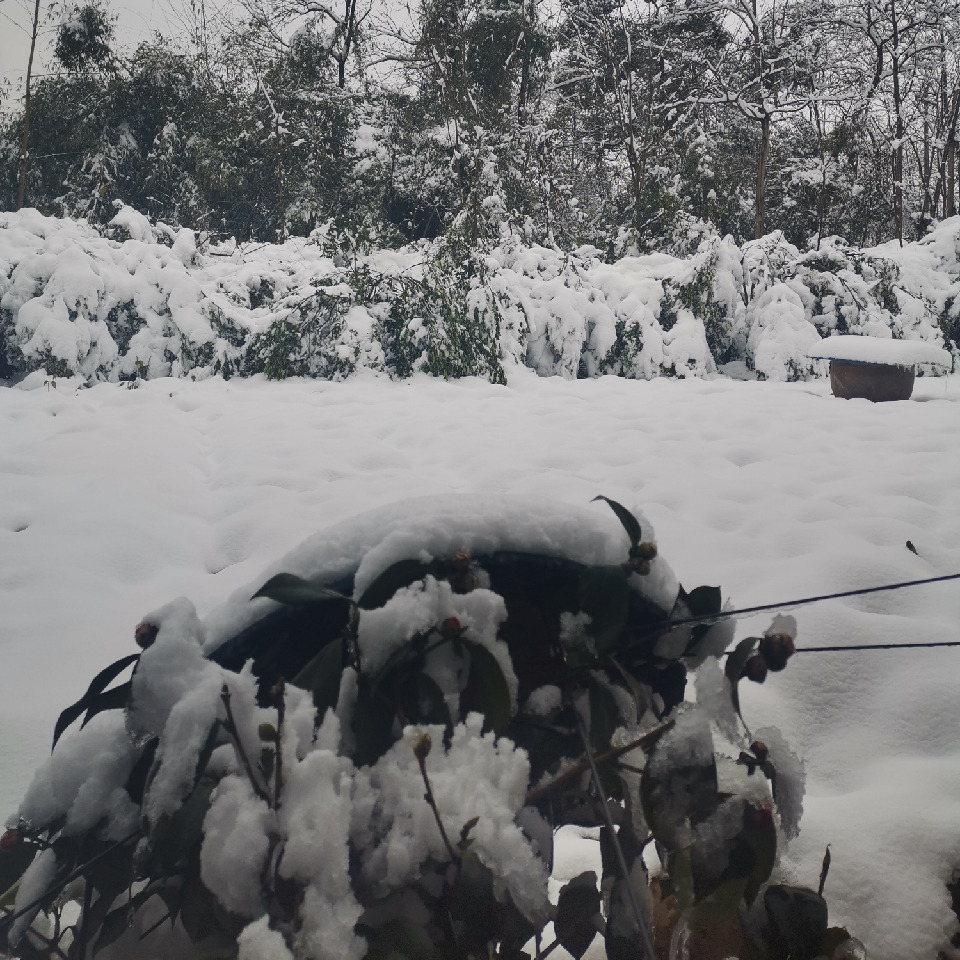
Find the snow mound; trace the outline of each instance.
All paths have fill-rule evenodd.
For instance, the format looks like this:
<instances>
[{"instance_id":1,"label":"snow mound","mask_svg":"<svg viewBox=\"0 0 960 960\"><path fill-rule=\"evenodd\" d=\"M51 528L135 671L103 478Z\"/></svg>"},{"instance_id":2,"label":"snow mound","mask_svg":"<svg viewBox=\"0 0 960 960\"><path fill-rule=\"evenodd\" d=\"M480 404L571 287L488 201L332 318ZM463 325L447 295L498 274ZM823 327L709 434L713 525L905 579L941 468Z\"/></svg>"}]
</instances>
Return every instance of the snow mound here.
<instances>
[{"instance_id":1,"label":"snow mound","mask_svg":"<svg viewBox=\"0 0 960 960\"><path fill-rule=\"evenodd\" d=\"M950 353L933 343L917 340L898 340L869 336L840 335L825 339L812 347L807 354L812 357L865 363L910 366L921 364L932 364L948 368L951 364Z\"/></svg>"}]
</instances>

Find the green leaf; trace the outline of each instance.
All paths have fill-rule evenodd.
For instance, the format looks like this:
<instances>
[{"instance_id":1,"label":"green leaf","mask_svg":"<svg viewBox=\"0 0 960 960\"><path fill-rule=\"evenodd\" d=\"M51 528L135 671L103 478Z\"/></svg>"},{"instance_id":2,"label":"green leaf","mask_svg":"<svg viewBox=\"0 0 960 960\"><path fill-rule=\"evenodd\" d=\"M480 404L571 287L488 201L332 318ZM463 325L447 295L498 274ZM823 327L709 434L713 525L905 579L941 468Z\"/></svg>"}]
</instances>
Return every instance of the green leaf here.
<instances>
[{"instance_id":1,"label":"green leaf","mask_svg":"<svg viewBox=\"0 0 960 960\"><path fill-rule=\"evenodd\" d=\"M99 694L127 667L139 659L140 653L129 655L116 661L105 668L92 679L85 694L79 700L62 711L56 723L53 738L53 746L55 746L60 737L67 727L87 710Z\"/></svg>"},{"instance_id":2,"label":"green leaf","mask_svg":"<svg viewBox=\"0 0 960 960\"><path fill-rule=\"evenodd\" d=\"M466 849L461 856L459 877L450 897L450 909L455 921L463 925L467 941L475 948L471 954L492 940L497 939L498 927L499 904L494 892L494 876L473 851Z\"/></svg>"},{"instance_id":3,"label":"green leaf","mask_svg":"<svg viewBox=\"0 0 960 960\"><path fill-rule=\"evenodd\" d=\"M721 612L722 604L721 587L700 586L684 596L683 599L692 617L712 617L717 615Z\"/></svg>"},{"instance_id":4,"label":"green leaf","mask_svg":"<svg viewBox=\"0 0 960 960\"><path fill-rule=\"evenodd\" d=\"M355 740L354 761L357 766L373 765L394 743L393 727L396 715L396 706L372 690L371 685L362 678L358 688L357 702L354 711L353 731Z\"/></svg>"},{"instance_id":5,"label":"green leaf","mask_svg":"<svg viewBox=\"0 0 960 960\"><path fill-rule=\"evenodd\" d=\"M343 655L343 646L338 638L328 642L303 668L290 682L294 685L312 691L313 700L318 712L318 719L322 719L328 708L335 708L338 701L341 680L344 668Z\"/></svg>"},{"instance_id":6,"label":"green leaf","mask_svg":"<svg viewBox=\"0 0 960 960\"><path fill-rule=\"evenodd\" d=\"M470 666L466 685L461 694L461 713L465 714L473 709L482 712L486 719L486 726L498 734L502 733L508 724L512 713L512 704L509 687L497 659L487 648L475 642L463 640L462 642L470 657Z\"/></svg>"},{"instance_id":7,"label":"green leaf","mask_svg":"<svg viewBox=\"0 0 960 960\"><path fill-rule=\"evenodd\" d=\"M37 852L37 847L21 840L11 850L0 852L0 891L6 891L13 885L18 883L23 874L32 862Z\"/></svg>"},{"instance_id":8,"label":"green leaf","mask_svg":"<svg viewBox=\"0 0 960 960\"><path fill-rule=\"evenodd\" d=\"M555 934L560 943L576 960L580 959L589 947L597 933L596 920L600 913L601 898L597 885L597 874L591 870L576 876L562 888L559 894L554 923Z\"/></svg>"},{"instance_id":9,"label":"green leaf","mask_svg":"<svg viewBox=\"0 0 960 960\"><path fill-rule=\"evenodd\" d=\"M100 927L99 933L94 943L93 950L94 957L103 948L115 942L129 929L135 916L136 908L133 901L129 901L120 907L109 912Z\"/></svg>"},{"instance_id":10,"label":"green leaf","mask_svg":"<svg viewBox=\"0 0 960 960\"><path fill-rule=\"evenodd\" d=\"M852 939L848 931L842 927L830 927L826 932L820 947L820 953L827 957L831 957L840 945Z\"/></svg>"},{"instance_id":11,"label":"green leaf","mask_svg":"<svg viewBox=\"0 0 960 960\"><path fill-rule=\"evenodd\" d=\"M591 617L587 631L594 640L598 653L605 653L614 649L621 638L628 619L630 594L627 572L620 566L593 566L583 570L579 581L580 606L582 611Z\"/></svg>"},{"instance_id":12,"label":"green leaf","mask_svg":"<svg viewBox=\"0 0 960 960\"><path fill-rule=\"evenodd\" d=\"M397 919L388 922L379 928L372 937L367 955L368 960L385 960L393 954L412 960L431 960L435 952L434 944L426 930L409 920Z\"/></svg>"},{"instance_id":13,"label":"green leaf","mask_svg":"<svg viewBox=\"0 0 960 960\"><path fill-rule=\"evenodd\" d=\"M159 736L148 741L143 748L128 777L125 788L133 803L139 807L142 803L145 792L147 780L155 759L156 752L159 744Z\"/></svg>"},{"instance_id":14,"label":"green leaf","mask_svg":"<svg viewBox=\"0 0 960 960\"><path fill-rule=\"evenodd\" d=\"M641 542L641 527L639 522L635 516L621 504L603 495L598 495L593 501L601 500L607 503L612 509L623 526L630 540L631 548L635 547Z\"/></svg>"},{"instance_id":15,"label":"green leaf","mask_svg":"<svg viewBox=\"0 0 960 960\"><path fill-rule=\"evenodd\" d=\"M107 710L125 708L129 701L133 682L128 681L123 684L100 694L89 703L81 728L85 726L96 715Z\"/></svg>"},{"instance_id":16,"label":"green leaf","mask_svg":"<svg viewBox=\"0 0 960 960\"><path fill-rule=\"evenodd\" d=\"M744 668L758 642L758 638L744 638L727 656L724 672L731 684L731 700L734 708L738 715L742 717L739 699L738 683Z\"/></svg>"},{"instance_id":17,"label":"green leaf","mask_svg":"<svg viewBox=\"0 0 960 960\"><path fill-rule=\"evenodd\" d=\"M595 752L602 753L609 749L611 737L621 722L620 716L615 698L610 690L591 676L586 679L590 706L590 740Z\"/></svg>"},{"instance_id":18,"label":"green leaf","mask_svg":"<svg viewBox=\"0 0 960 960\"><path fill-rule=\"evenodd\" d=\"M350 599L343 594L317 585L295 575L287 573L281 573L268 580L250 599L265 597L287 605L326 603L330 602L351 603Z\"/></svg>"},{"instance_id":19,"label":"green leaf","mask_svg":"<svg viewBox=\"0 0 960 960\"><path fill-rule=\"evenodd\" d=\"M748 806L744 816L744 824L743 839L749 846L753 856L753 862L743 894L744 899L749 907L753 903L763 886L771 876L776 862L777 852L777 834L772 815L768 815L769 811L758 811Z\"/></svg>"},{"instance_id":20,"label":"green leaf","mask_svg":"<svg viewBox=\"0 0 960 960\"><path fill-rule=\"evenodd\" d=\"M202 837L202 825L210 804L210 798L216 784L210 777L201 777L195 788L173 815L159 819L149 837L150 859L156 870L165 875L174 875L181 866L198 855Z\"/></svg>"},{"instance_id":21,"label":"green leaf","mask_svg":"<svg viewBox=\"0 0 960 960\"><path fill-rule=\"evenodd\" d=\"M823 898L810 889L783 885L774 885L767 888L764 897L764 905L770 924L775 944L785 956L789 956L793 960L811 960L818 956L827 931L827 905Z\"/></svg>"},{"instance_id":22,"label":"green leaf","mask_svg":"<svg viewBox=\"0 0 960 960\"><path fill-rule=\"evenodd\" d=\"M357 602L359 608L365 610L378 609L388 602L399 590L425 578L432 570L432 565L416 559L406 559L393 564L381 573L367 588Z\"/></svg>"}]
</instances>

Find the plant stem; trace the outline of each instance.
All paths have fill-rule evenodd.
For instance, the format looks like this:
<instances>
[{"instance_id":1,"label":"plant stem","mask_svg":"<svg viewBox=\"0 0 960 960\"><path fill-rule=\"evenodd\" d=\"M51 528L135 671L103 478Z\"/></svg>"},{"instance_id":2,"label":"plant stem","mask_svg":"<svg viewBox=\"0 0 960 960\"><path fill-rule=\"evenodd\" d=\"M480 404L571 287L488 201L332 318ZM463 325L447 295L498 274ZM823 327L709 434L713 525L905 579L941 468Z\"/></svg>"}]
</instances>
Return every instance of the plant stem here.
<instances>
[{"instance_id":1,"label":"plant stem","mask_svg":"<svg viewBox=\"0 0 960 960\"><path fill-rule=\"evenodd\" d=\"M459 863L460 858L450 842L444 826L442 822L429 780L425 764L425 757L418 756L417 758L422 777L425 785L425 799L433 812L436 821L444 844L450 857L452 862Z\"/></svg>"},{"instance_id":2,"label":"plant stem","mask_svg":"<svg viewBox=\"0 0 960 960\"><path fill-rule=\"evenodd\" d=\"M244 749L232 711L231 704L231 696L228 686L224 684L221 691L221 698L225 706L226 716L226 729L234 741L236 751L253 789L257 797L265 802L269 808L271 804L271 798L256 778L248 757Z\"/></svg>"},{"instance_id":3,"label":"plant stem","mask_svg":"<svg viewBox=\"0 0 960 960\"><path fill-rule=\"evenodd\" d=\"M278 715L274 787L274 809L278 809L280 805L283 782L282 777L282 762L283 758L282 747L283 730L285 715L285 682L281 676L273 691L276 698Z\"/></svg>"}]
</instances>

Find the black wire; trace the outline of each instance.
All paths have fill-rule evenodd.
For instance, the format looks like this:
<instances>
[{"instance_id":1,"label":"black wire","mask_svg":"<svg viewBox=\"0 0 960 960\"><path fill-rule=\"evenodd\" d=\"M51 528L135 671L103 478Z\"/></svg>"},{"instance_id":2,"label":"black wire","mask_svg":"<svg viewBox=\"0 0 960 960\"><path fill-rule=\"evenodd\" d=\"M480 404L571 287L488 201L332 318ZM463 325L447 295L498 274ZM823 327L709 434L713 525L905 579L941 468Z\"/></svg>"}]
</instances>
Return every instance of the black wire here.
<instances>
[{"instance_id":1,"label":"black wire","mask_svg":"<svg viewBox=\"0 0 960 960\"><path fill-rule=\"evenodd\" d=\"M865 588L803 598L784 602L763 604L729 611L721 611L716 614L705 616L691 617L666 621L662 626L669 627L680 625L708 623L753 613L803 605L828 600L896 590L914 586L960 579L960 573L909 581L881 586ZM840 649L853 649L848 647Z\"/></svg>"},{"instance_id":2,"label":"black wire","mask_svg":"<svg viewBox=\"0 0 960 960\"><path fill-rule=\"evenodd\" d=\"M861 650L889 650L915 648L960 647L960 641L941 641L934 642L879 644L869 644L842 646L808 647L799 647L795 649L795 653L812 652L841 652Z\"/></svg>"}]
</instances>

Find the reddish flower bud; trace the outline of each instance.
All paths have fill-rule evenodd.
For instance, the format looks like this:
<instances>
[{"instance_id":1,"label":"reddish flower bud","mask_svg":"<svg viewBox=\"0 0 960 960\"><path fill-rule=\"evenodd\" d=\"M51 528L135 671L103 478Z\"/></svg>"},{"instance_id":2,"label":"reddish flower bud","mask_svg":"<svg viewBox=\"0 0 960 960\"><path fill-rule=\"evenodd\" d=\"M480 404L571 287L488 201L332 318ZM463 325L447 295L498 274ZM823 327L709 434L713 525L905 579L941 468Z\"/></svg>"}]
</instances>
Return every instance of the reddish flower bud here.
<instances>
[{"instance_id":1,"label":"reddish flower bud","mask_svg":"<svg viewBox=\"0 0 960 960\"><path fill-rule=\"evenodd\" d=\"M782 633L769 635L762 638L759 644L759 653L764 659L769 669L775 672L783 671L788 660L795 653L795 647L793 639L789 634Z\"/></svg>"},{"instance_id":2,"label":"reddish flower bud","mask_svg":"<svg viewBox=\"0 0 960 960\"><path fill-rule=\"evenodd\" d=\"M440 629L441 636L448 640L458 636L462 633L462 629L460 621L455 617L448 617L441 622Z\"/></svg>"},{"instance_id":3,"label":"reddish flower bud","mask_svg":"<svg viewBox=\"0 0 960 960\"><path fill-rule=\"evenodd\" d=\"M763 683L766 678L768 670L768 666L763 656L759 654L755 654L749 658L744 666L741 676L757 683Z\"/></svg>"},{"instance_id":4,"label":"reddish flower bud","mask_svg":"<svg viewBox=\"0 0 960 960\"><path fill-rule=\"evenodd\" d=\"M0 852L9 852L15 849L19 844L21 840L21 833L15 828L10 828L0 838Z\"/></svg>"},{"instance_id":5,"label":"reddish flower bud","mask_svg":"<svg viewBox=\"0 0 960 960\"><path fill-rule=\"evenodd\" d=\"M159 631L159 626L145 622L141 622L135 629L135 641L137 645L143 649L149 648L154 643Z\"/></svg>"}]
</instances>

